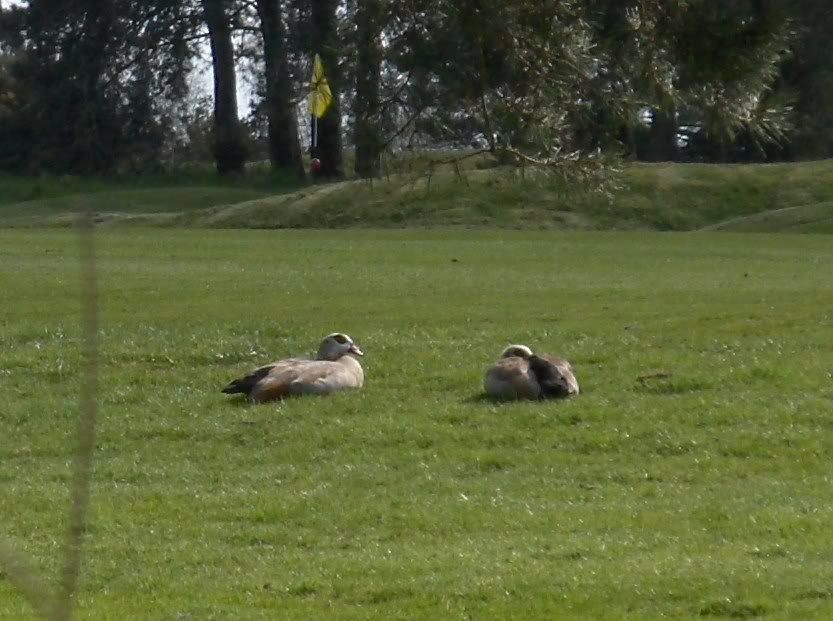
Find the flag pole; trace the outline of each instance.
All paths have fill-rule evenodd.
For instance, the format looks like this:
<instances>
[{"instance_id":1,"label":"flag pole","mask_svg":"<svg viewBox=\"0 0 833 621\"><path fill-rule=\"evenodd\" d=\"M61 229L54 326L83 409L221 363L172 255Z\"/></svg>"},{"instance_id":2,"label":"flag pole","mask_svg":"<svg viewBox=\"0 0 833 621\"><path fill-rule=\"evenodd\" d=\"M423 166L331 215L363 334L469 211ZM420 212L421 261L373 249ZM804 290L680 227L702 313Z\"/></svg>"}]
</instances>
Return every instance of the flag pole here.
<instances>
[{"instance_id":1,"label":"flag pole","mask_svg":"<svg viewBox=\"0 0 833 621\"><path fill-rule=\"evenodd\" d=\"M318 132L317 123L317 117L314 115L312 115L312 133L311 146L313 149L317 147Z\"/></svg>"}]
</instances>

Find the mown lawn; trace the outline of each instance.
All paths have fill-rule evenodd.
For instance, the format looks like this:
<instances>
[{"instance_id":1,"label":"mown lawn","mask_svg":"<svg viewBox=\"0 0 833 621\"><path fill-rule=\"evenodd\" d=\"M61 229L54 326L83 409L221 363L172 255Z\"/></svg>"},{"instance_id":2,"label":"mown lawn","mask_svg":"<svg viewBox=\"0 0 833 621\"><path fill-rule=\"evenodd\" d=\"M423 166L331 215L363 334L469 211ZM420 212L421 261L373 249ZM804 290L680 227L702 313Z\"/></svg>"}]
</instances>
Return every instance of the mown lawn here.
<instances>
[{"instance_id":1,"label":"mown lawn","mask_svg":"<svg viewBox=\"0 0 833 621\"><path fill-rule=\"evenodd\" d=\"M833 248L828 237L718 234L310 231L302 232L122 230L100 234L102 377L92 516L79 602L81 619L495 619L762 617L768 619L828 619L833 617L833 376ZM70 231L0 231L0 531L26 551L46 576L57 577L79 380L77 240ZM228 380L262 362L314 349L320 337L333 330L347 331L365 349L366 387L362 392L251 407L218 393ZM483 370L507 342L521 342L572 359L584 393L577 400L496 406L479 398ZM0 573L0 618L28 618L30 608ZM637 380L660 370L671 377Z\"/></svg>"}]
</instances>

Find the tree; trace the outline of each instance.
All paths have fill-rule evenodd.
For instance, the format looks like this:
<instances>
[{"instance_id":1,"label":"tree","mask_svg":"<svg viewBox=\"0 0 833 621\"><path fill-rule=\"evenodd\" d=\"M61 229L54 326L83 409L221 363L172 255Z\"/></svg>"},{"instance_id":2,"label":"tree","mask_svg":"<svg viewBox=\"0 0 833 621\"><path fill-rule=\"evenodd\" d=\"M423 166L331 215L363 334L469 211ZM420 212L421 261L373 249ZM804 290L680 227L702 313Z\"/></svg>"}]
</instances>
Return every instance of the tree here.
<instances>
[{"instance_id":1,"label":"tree","mask_svg":"<svg viewBox=\"0 0 833 621\"><path fill-rule=\"evenodd\" d=\"M238 116L237 93L237 86L234 49L231 34L231 27L227 10L229 2L225 0L202 0L204 18L209 32L213 67L214 99L215 156L217 171L221 174L243 173L246 156L245 135Z\"/></svg>"},{"instance_id":2,"label":"tree","mask_svg":"<svg viewBox=\"0 0 833 621\"><path fill-rule=\"evenodd\" d=\"M318 126L317 157L322 161L320 175L335 179L343 174L342 137L351 137L356 150L356 175L377 176L383 151L411 146L478 147L504 161L585 175L603 169L596 154L621 151L647 159L745 160L833 155L833 48L825 43L833 18L824 0L526 0L322 0L73 0L34 0L0 11L0 45L5 56L0 64L0 168L92 172L158 165L175 137L171 127L182 114L187 72L207 24L214 71L214 156L220 173L243 171L248 137L238 114L236 61L248 61L261 98L251 118L274 167L304 175L294 98L304 89L312 58L319 53L335 101Z\"/></svg>"},{"instance_id":3,"label":"tree","mask_svg":"<svg viewBox=\"0 0 833 621\"><path fill-rule=\"evenodd\" d=\"M354 116L355 172L358 177L373 177L379 174L382 145L380 109L380 89L381 67L383 59L382 35L385 7L382 0L358 0L356 15L356 39L357 51L355 96L353 112Z\"/></svg>"},{"instance_id":4,"label":"tree","mask_svg":"<svg viewBox=\"0 0 833 621\"><path fill-rule=\"evenodd\" d=\"M796 33L794 53L781 66L778 80L781 91L793 96L795 129L789 136L789 141L776 155L789 158L823 158L833 156L833 52L833 48L829 41L833 25L833 12L827 0L759 0L756 11L765 19L783 19L787 16L794 25Z\"/></svg>"},{"instance_id":5,"label":"tree","mask_svg":"<svg viewBox=\"0 0 833 621\"><path fill-rule=\"evenodd\" d=\"M643 160L672 160L685 153L686 157L713 159L748 159L764 156L765 145L784 140L789 127L788 107L777 89L778 68L789 53L790 25L783 15L763 15L755 10L756 2L741 0L719 3L702 0L595 0L597 30L612 84L621 85L615 89L629 100L626 142ZM650 125L647 131L640 130L637 113L649 110ZM597 103L604 110L621 97L613 96Z\"/></svg>"},{"instance_id":6,"label":"tree","mask_svg":"<svg viewBox=\"0 0 833 621\"><path fill-rule=\"evenodd\" d=\"M15 52L7 70L15 85L16 105L0 132L0 167L13 170L87 173L157 165L171 120L165 105L182 94L190 54L184 42L188 21L179 2L168 0L138 3L127 0L79 0L70 4L53 0L32 0L27 4L4 11L0 35Z\"/></svg>"},{"instance_id":7,"label":"tree","mask_svg":"<svg viewBox=\"0 0 833 621\"><path fill-rule=\"evenodd\" d=\"M755 13L754 4L739 2L718 4L702 0L689 3L681 14L681 22L676 25L675 40L679 58L678 83L682 94L681 123L701 129L694 138L704 146L712 146L708 158L719 161L760 159L764 157L766 144L785 142L792 127L789 107L777 91L777 80L781 64L788 58L792 39L791 24L783 15ZM691 28L686 25L692 21L699 24L699 28Z\"/></svg>"},{"instance_id":8,"label":"tree","mask_svg":"<svg viewBox=\"0 0 833 621\"><path fill-rule=\"evenodd\" d=\"M305 176L298 133L297 114L292 99L293 86L287 56L287 40L280 0L257 0L257 5L263 42L265 65L266 107L268 120L270 160L274 169L284 169L290 171L300 178Z\"/></svg>"},{"instance_id":9,"label":"tree","mask_svg":"<svg viewBox=\"0 0 833 621\"><path fill-rule=\"evenodd\" d=\"M542 167L575 178L589 179L602 169L593 154L581 154L577 120L588 114L586 94L596 77L597 61L592 33L582 1L547 2L484 0L470 2L409 0L407 25L394 20L396 35L392 37L390 59L405 78L400 92L395 94L406 110L405 125L410 125L408 144L423 141L463 147L476 145L506 162Z\"/></svg>"}]
</instances>

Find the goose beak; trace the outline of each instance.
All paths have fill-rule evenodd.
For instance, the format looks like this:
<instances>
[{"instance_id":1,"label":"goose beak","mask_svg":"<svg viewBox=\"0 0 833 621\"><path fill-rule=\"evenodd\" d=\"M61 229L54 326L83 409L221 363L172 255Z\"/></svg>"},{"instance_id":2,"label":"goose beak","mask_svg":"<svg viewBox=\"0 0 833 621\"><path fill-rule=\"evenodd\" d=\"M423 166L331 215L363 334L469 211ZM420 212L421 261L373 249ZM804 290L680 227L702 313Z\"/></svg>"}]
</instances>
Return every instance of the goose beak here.
<instances>
[{"instance_id":1,"label":"goose beak","mask_svg":"<svg viewBox=\"0 0 833 621\"><path fill-rule=\"evenodd\" d=\"M363 356L364 354L362 350L355 344L353 342L350 347L348 351L348 353L354 354L359 356Z\"/></svg>"}]
</instances>

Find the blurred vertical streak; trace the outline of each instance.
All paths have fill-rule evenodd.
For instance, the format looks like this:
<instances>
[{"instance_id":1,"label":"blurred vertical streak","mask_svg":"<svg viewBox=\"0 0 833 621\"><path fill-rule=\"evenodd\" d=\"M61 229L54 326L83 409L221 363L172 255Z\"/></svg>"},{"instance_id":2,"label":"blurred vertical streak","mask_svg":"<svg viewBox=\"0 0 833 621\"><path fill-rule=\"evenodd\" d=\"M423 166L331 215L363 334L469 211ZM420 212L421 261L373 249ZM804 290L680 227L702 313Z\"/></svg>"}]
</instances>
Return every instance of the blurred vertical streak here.
<instances>
[{"instance_id":1,"label":"blurred vertical streak","mask_svg":"<svg viewBox=\"0 0 833 621\"><path fill-rule=\"evenodd\" d=\"M0 538L0 566L4 568L9 581L24 595L38 614L45 619L66 621L71 617L81 568L81 551L86 528L91 486L96 424L98 379L98 302L94 228L94 214L88 209L80 216L79 227L82 316L82 372L79 404L78 437L73 467L69 522L63 553L63 565L60 585L55 596L50 593L50 588L37 574L28 559L5 541Z\"/></svg>"},{"instance_id":2,"label":"blurred vertical streak","mask_svg":"<svg viewBox=\"0 0 833 621\"><path fill-rule=\"evenodd\" d=\"M68 529L63 553L64 557L61 580L54 602L53 619L65 621L71 617L80 574L83 542L87 524L87 517L91 491L92 471L96 429L98 377L98 291L95 246L95 224L93 211L88 207L79 218L80 263L81 275L82 337L83 354L80 391L77 446L74 461Z\"/></svg>"}]
</instances>

